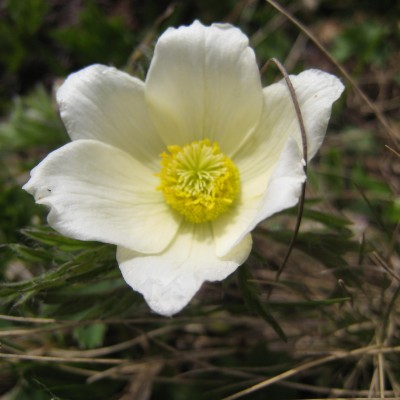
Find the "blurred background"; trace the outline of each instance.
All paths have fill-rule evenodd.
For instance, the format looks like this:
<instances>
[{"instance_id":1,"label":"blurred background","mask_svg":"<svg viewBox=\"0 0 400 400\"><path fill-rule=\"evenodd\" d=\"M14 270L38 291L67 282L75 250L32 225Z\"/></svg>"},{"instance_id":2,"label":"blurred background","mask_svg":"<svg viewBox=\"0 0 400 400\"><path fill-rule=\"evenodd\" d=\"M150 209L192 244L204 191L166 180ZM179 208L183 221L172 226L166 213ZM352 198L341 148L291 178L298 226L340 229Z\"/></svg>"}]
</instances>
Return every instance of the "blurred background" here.
<instances>
[{"instance_id":1,"label":"blurred background","mask_svg":"<svg viewBox=\"0 0 400 400\"><path fill-rule=\"evenodd\" d=\"M276 400L338 398L400 399L400 253L399 234L400 200L400 121L400 3L392 0L320 0L278 1L287 11L262 0L189 0L177 2L149 0L0 0L0 395L2 399L34 400L57 399L183 400L236 398ZM273 56L281 61L290 74L314 67L340 76L347 89L334 108L326 140L310 168L303 221L293 251L282 274L276 279L288 249L296 221L297 208L288 210L264 222L255 232L255 245L251 257L238 271L222 283L206 284L184 312L169 320L152 314L140 296L128 289L120 275L112 246L80 242L62 237L46 226L46 210L35 205L32 197L21 190L32 168L52 150L68 142L54 99L54 92L68 74L93 63L112 65L144 79L157 38L167 27L188 24L197 19L206 24L225 21L240 27L249 37L260 67ZM266 86L280 77L272 66L262 77ZM304 25L298 26L289 19L292 14Z\"/></svg>"}]
</instances>

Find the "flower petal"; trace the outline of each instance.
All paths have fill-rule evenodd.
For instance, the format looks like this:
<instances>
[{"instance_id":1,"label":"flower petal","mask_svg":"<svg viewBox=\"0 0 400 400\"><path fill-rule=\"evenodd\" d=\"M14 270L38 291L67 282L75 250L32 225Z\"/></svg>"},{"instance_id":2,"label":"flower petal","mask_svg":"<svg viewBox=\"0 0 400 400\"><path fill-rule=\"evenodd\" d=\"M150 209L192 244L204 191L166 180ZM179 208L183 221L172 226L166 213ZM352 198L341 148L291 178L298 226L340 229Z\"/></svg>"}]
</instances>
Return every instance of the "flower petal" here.
<instances>
[{"instance_id":1,"label":"flower petal","mask_svg":"<svg viewBox=\"0 0 400 400\"><path fill-rule=\"evenodd\" d=\"M144 255L121 247L117 248L117 259L125 281L136 291L142 293L146 301L152 310L161 315L170 316L180 311L192 298L199 289L204 281L218 281L224 279L246 260L250 252L252 243L250 235L245 236L228 254L220 258L215 255L215 245L209 223L197 225L184 222L174 240L163 253L151 255Z\"/></svg>"},{"instance_id":2,"label":"flower petal","mask_svg":"<svg viewBox=\"0 0 400 400\"><path fill-rule=\"evenodd\" d=\"M261 221L278 212L295 205L299 199L302 184L305 179L303 168L301 135L297 118L286 82L283 80L264 89L264 106L260 124L233 158L240 171L242 186L241 197L235 207L212 224L217 246L217 255L222 256ZM330 115L332 104L340 95L344 88L341 82L335 76L316 70L309 70L290 78L295 89L307 133L309 159L313 157L323 141Z\"/></svg>"},{"instance_id":3,"label":"flower petal","mask_svg":"<svg viewBox=\"0 0 400 400\"><path fill-rule=\"evenodd\" d=\"M258 223L274 214L291 207L297 204L301 193L301 189L302 185L306 179L304 168L304 162L301 151L293 139L289 138L269 181L267 189L263 196L261 206L250 225L251 231Z\"/></svg>"},{"instance_id":4,"label":"flower petal","mask_svg":"<svg viewBox=\"0 0 400 400\"><path fill-rule=\"evenodd\" d=\"M261 195L265 192L268 181L275 167L291 133L291 127L296 114L292 115L292 119L288 118L286 109L288 98L287 96L275 97L269 96L265 90L263 96L264 103L261 117L258 126L248 138L244 144L232 157L233 160L239 169L242 186L242 192L249 198L257 197Z\"/></svg>"},{"instance_id":5,"label":"flower petal","mask_svg":"<svg viewBox=\"0 0 400 400\"><path fill-rule=\"evenodd\" d=\"M302 185L306 178L304 171L304 165L301 152L297 144L293 138L289 138L283 151L273 171L266 184L266 188L263 194L253 197L243 189L241 198L238 205L219 217L213 224L213 230L216 243L217 255L222 256L230 251L231 247L242 240L242 238L255 228L258 223L276 213L293 206L298 202L301 192Z\"/></svg>"},{"instance_id":6,"label":"flower petal","mask_svg":"<svg viewBox=\"0 0 400 400\"><path fill-rule=\"evenodd\" d=\"M229 155L241 144L245 137L258 122L262 107L262 88L254 53L248 45L248 39L239 29L227 24L216 24L206 27L196 20L190 27L170 28L158 40L152 62L146 80L146 96L154 121L167 144L176 144L181 145L206 138L217 141L225 154Z\"/></svg>"},{"instance_id":7,"label":"flower petal","mask_svg":"<svg viewBox=\"0 0 400 400\"><path fill-rule=\"evenodd\" d=\"M165 203L161 193L156 190L159 181L150 171L125 152L109 145L94 140L76 140L49 154L31 173L31 179L23 188L35 196L36 202L51 207L47 222L55 229L64 235L82 240L96 240L122 246L146 253L160 252L171 242L179 226L180 218L176 217Z\"/></svg>"},{"instance_id":8,"label":"flower petal","mask_svg":"<svg viewBox=\"0 0 400 400\"><path fill-rule=\"evenodd\" d=\"M233 159L240 171L241 183L241 193L236 205L227 213L221 216L213 224L217 247L217 254L220 256L224 254L255 226L254 221L264 205L263 200L269 184L278 165L279 158L282 157L281 164L289 162L288 167L294 162L302 168L301 161L302 157L300 153L297 158L292 160L283 152L290 136L290 128L293 123L287 116L286 107L287 97L273 98L264 91L264 105L262 114L259 124L245 143L234 155ZM286 151L291 153L296 149L291 149ZM292 140L292 145L296 144Z\"/></svg>"},{"instance_id":9,"label":"flower petal","mask_svg":"<svg viewBox=\"0 0 400 400\"><path fill-rule=\"evenodd\" d=\"M294 87L303 118L307 136L308 154L308 160L312 159L321 145L324 139L331 112L333 102L339 98L344 89L343 85L337 77L319 70L311 70L313 69L302 72L298 75L291 75L290 78ZM291 133L298 143L300 148L302 148L302 143L299 125L285 80L269 86L264 89L265 96L273 101L281 104L280 115L285 115L285 119L280 119L279 123L282 125L282 129L288 129Z\"/></svg>"},{"instance_id":10,"label":"flower petal","mask_svg":"<svg viewBox=\"0 0 400 400\"><path fill-rule=\"evenodd\" d=\"M69 76L57 92L57 100L60 106L61 116L72 140L83 139L93 139L112 145L129 153L141 162L151 164L158 168L159 164L158 155L166 148L158 135L149 116L144 96L144 82L114 68L101 65L92 65Z\"/></svg>"}]
</instances>

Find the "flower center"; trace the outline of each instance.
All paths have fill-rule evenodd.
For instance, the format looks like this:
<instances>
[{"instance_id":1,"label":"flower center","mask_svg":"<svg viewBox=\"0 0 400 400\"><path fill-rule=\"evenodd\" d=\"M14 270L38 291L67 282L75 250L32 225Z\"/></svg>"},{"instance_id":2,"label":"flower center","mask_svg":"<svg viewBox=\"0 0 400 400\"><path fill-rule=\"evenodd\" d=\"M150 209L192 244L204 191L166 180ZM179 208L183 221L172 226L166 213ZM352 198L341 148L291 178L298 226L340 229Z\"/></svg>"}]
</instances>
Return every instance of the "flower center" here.
<instances>
[{"instance_id":1,"label":"flower center","mask_svg":"<svg viewBox=\"0 0 400 400\"><path fill-rule=\"evenodd\" d=\"M168 146L168 151L161 154L161 170L159 174L160 182L158 189L162 191L166 203L181 214L189 221L193 223L201 223L214 220L228 209L236 198L240 188L240 181L239 172L233 161L221 152L218 143L211 143L207 140L196 141L182 147L177 145Z\"/></svg>"}]
</instances>

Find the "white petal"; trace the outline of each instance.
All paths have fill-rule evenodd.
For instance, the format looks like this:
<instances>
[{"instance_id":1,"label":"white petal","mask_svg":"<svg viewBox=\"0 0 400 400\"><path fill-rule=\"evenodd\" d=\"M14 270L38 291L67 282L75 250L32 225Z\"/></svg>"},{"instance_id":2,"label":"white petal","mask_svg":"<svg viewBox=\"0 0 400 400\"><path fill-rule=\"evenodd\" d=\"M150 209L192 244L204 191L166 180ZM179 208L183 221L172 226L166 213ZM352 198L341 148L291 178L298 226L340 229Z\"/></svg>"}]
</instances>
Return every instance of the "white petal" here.
<instances>
[{"instance_id":1,"label":"white petal","mask_svg":"<svg viewBox=\"0 0 400 400\"><path fill-rule=\"evenodd\" d=\"M232 157L237 167L239 168L243 194L248 198L258 197L264 193L271 175L291 134L291 126L294 122L287 116L287 97L281 96L273 97L264 92L263 95L264 104L259 124L244 144Z\"/></svg>"},{"instance_id":2,"label":"white petal","mask_svg":"<svg viewBox=\"0 0 400 400\"><path fill-rule=\"evenodd\" d=\"M158 155L166 148L158 135L149 116L144 96L144 82L114 68L101 65L92 65L69 76L57 92L57 100L60 106L61 116L72 140L83 139L92 139L101 141L119 148L131 154L139 161L152 164L158 168L159 164Z\"/></svg>"},{"instance_id":3,"label":"white petal","mask_svg":"<svg viewBox=\"0 0 400 400\"><path fill-rule=\"evenodd\" d=\"M92 140L76 140L51 153L35 168L31 172L31 179L23 188L35 196L36 202L50 207L48 222L55 229L66 236L82 240L96 240L123 246L146 253L162 251L172 240L179 226L180 219L173 215L164 201L160 192L156 190L158 181L154 174L125 152L114 147Z\"/></svg>"},{"instance_id":4,"label":"white petal","mask_svg":"<svg viewBox=\"0 0 400 400\"><path fill-rule=\"evenodd\" d=\"M283 80L264 89L264 106L259 125L241 148L235 153L233 158L240 171L242 187L241 196L235 208L218 218L213 225L217 246L217 255L223 255L245 235L253 229L261 221L278 212L295 205L299 198L305 177L303 167L301 137L299 125L291 98L286 84ZM340 95L344 87L337 78L321 71L310 70L290 77L296 92L307 132L308 144L308 158L313 157L323 141L331 111L332 104Z\"/></svg>"},{"instance_id":5,"label":"white petal","mask_svg":"<svg viewBox=\"0 0 400 400\"><path fill-rule=\"evenodd\" d=\"M293 206L298 202L301 192L302 185L306 178L304 171L304 166L301 152L296 142L290 137L268 181L266 189L263 194L253 197L251 195L247 196L245 190L242 191L242 197L239 202L238 205L219 217L213 224L213 230L215 237L217 248L217 255L222 256L234 246L241 241L243 237L253 230L258 223L276 213Z\"/></svg>"},{"instance_id":6,"label":"white petal","mask_svg":"<svg viewBox=\"0 0 400 400\"><path fill-rule=\"evenodd\" d=\"M181 145L205 138L218 141L223 151L228 155L239 147L244 138L258 122L262 107L262 89L254 52L248 45L248 38L238 29L226 24L215 24L207 28L197 21L188 27L170 28L158 40L152 62L146 80L146 96L154 122L167 143Z\"/></svg>"},{"instance_id":7,"label":"white petal","mask_svg":"<svg viewBox=\"0 0 400 400\"><path fill-rule=\"evenodd\" d=\"M258 223L274 214L291 207L297 204L301 193L301 188L306 178L304 170L304 162L301 151L293 139L289 138L269 181L267 189L263 197L260 209L250 225L251 231Z\"/></svg>"},{"instance_id":8,"label":"white petal","mask_svg":"<svg viewBox=\"0 0 400 400\"><path fill-rule=\"evenodd\" d=\"M263 207L263 200L269 184L280 157L287 161L288 157L282 154L290 136L289 126L292 122L286 118L285 105L287 97L273 98L264 94L264 105L260 123L242 147L234 155L233 159L240 171L241 185L241 192L236 204L229 212L221 216L213 223L213 227L217 245L217 255L223 255L255 226L254 222ZM301 165L301 154L296 162Z\"/></svg>"},{"instance_id":9,"label":"white petal","mask_svg":"<svg viewBox=\"0 0 400 400\"><path fill-rule=\"evenodd\" d=\"M216 281L223 280L245 261L250 252L252 242L249 234L227 254L221 258L215 256L215 244L209 224L198 225L186 223L181 227L174 240L163 253L151 255L144 255L118 246L117 259L125 281L136 291L142 293L147 303L154 312L167 316L173 315L186 306L199 289L204 281Z\"/></svg>"},{"instance_id":10,"label":"white petal","mask_svg":"<svg viewBox=\"0 0 400 400\"><path fill-rule=\"evenodd\" d=\"M319 70L307 70L296 76L291 74L290 78L295 90L300 107L307 135L308 153L308 159L310 160L318 150L324 139L331 112L333 102L339 98L344 89L343 85L337 77ZM281 81L265 88L264 93L271 101L281 103L281 108L280 113L286 117L277 122L281 125L282 131L288 129L299 145L302 149L301 134L291 98L285 81Z\"/></svg>"}]
</instances>

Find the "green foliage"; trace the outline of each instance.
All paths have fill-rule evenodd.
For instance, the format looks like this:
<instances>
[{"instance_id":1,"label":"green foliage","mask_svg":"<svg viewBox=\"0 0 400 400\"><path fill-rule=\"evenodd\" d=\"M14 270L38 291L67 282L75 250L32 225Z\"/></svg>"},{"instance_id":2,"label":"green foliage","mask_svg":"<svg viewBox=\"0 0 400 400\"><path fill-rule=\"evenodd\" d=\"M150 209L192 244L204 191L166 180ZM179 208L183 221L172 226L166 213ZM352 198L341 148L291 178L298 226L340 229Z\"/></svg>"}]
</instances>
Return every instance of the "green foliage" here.
<instances>
[{"instance_id":1,"label":"green foliage","mask_svg":"<svg viewBox=\"0 0 400 400\"><path fill-rule=\"evenodd\" d=\"M274 330L282 340L287 341L287 337L277 321L276 320L271 313L268 306L261 301L260 296L261 291L253 281L249 269L244 263L239 269L238 278L241 291L244 300L249 311L254 312L264 319Z\"/></svg>"},{"instance_id":2,"label":"green foliage","mask_svg":"<svg viewBox=\"0 0 400 400\"><path fill-rule=\"evenodd\" d=\"M385 398L399 398L400 371L398 361L400 318L398 305L400 293L398 226L400 215L398 176L400 159L384 145L395 147L370 111L366 111L350 87L336 108L323 149L309 169L307 198L301 228L289 262L277 281L276 277L293 233L297 211L296 207L264 222L254 233L254 248L248 262L222 284L206 284L187 308L172 319L151 314L142 298L125 285L116 262L114 246L65 238L45 225L46 209L35 205L31 196L21 190L31 168L49 152L69 141L58 114L50 88L72 71L96 62L121 66L129 64L132 51L137 50L136 68L143 78L157 33L170 25L187 24L196 18L206 23L228 21L240 26L250 37L260 64L273 56L283 61L289 56L294 70L305 67L333 69L309 41L299 42L299 31L265 2L205 1L196 0L177 3L171 16L163 16L167 2L122 2L100 1L61 2L38 0L5 0L0 25L0 113L0 275L0 395L16 400L85 399L204 399L217 400L272 377L276 384L246 395L245 399L294 399L336 396L364 398L378 392L380 373L385 378ZM345 6L326 0L313 11L298 2L282 2L317 34L324 27L338 26L338 34L328 40L333 56L358 77L363 89L385 113L388 120L398 118L398 111L390 106L400 91L395 48L400 38L389 4L367 1L362 7L352 0ZM341 358L345 353L375 345L395 349L379 356L366 350L355 356ZM339 358L310 368L306 362L320 360L329 355ZM351 22L347 22L348 9L355 9ZM264 79L269 82L277 75L273 70ZM335 385L340 391L326 392Z\"/></svg>"},{"instance_id":3,"label":"green foliage","mask_svg":"<svg viewBox=\"0 0 400 400\"><path fill-rule=\"evenodd\" d=\"M0 198L0 217L2 222L0 228L0 239L3 243L16 240L18 228L29 224L35 214L42 216L41 210L34 205L30 196L20 189L24 181L24 174L43 157L41 149L45 148L47 152L67 142L67 136L64 128L57 114L52 97L41 85L33 91L25 97L15 97L13 104L13 108L6 121L0 123L0 190L2 194Z\"/></svg>"},{"instance_id":4,"label":"green foliage","mask_svg":"<svg viewBox=\"0 0 400 400\"><path fill-rule=\"evenodd\" d=\"M25 400L47 400L50 398L56 400L72 399L77 400L82 400L92 398L103 400L108 400L116 392L120 391L122 387L121 383L117 381L100 381L89 385L85 385L85 380L81 377L75 374L60 370L47 366L33 368L27 367L24 372L24 382L22 387L18 394L18 399Z\"/></svg>"},{"instance_id":5,"label":"green foliage","mask_svg":"<svg viewBox=\"0 0 400 400\"><path fill-rule=\"evenodd\" d=\"M33 0L19 1L7 0L5 3L5 7L17 32L23 33L32 34L38 31L42 25L46 14L49 9L49 4L41 0Z\"/></svg>"},{"instance_id":6,"label":"green foliage","mask_svg":"<svg viewBox=\"0 0 400 400\"><path fill-rule=\"evenodd\" d=\"M55 148L67 142L67 136L65 130L59 118L52 98L46 90L42 86L38 86L37 88L25 97L15 97L13 108L7 121L0 124L0 144L1 152L17 151L31 148L38 145L48 148Z\"/></svg>"},{"instance_id":7,"label":"green foliage","mask_svg":"<svg viewBox=\"0 0 400 400\"><path fill-rule=\"evenodd\" d=\"M9 108L8 99L16 93L26 93L39 83L45 81L49 83L57 77L89 64L98 63L114 64L121 67L126 61L126 54L130 53L135 43L135 37L133 31L120 15L109 15L96 1L85 1L80 5L69 2L62 5L54 1L38 0L6 0L2 9L2 20L0 24L0 67L3 73L0 77L0 115Z\"/></svg>"},{"instance_id":8,"label":"green foliage","mask_svg":"<svg viewBox=\"0 0 400 400\"><path fill-rule=\"evenodd\" d=\"M105 324L100 323L96 323L91 325L79 327L74 329L73 335L79 344L79 348L87 349L99 347L104 343L104 338L107 328Z\"/></svg>"},{"instance_id":9,"label":"green foliage","mask_svg":"<svg viewBox=\"0 0 400 400\"><path fill-rule=\"evenodd\" d=\"M35 35L43 25L46 14L49 9L48 3L42 0L31 0L21 1L7 0L3 6L9 18L4 23L0 24L0 42L2 50L0 56L0 63L10 72L16 71L22 64L32 49L30 47L32 35Z\"/></svg>"},{"instance_id":10,"label":"green foliage","mask_svg":"<svg viewBox=\"0 0 400 400\"><path fill-rule=\"evenodd\" d=\"M0 216L1 220L0 231L0 243L6 243L10 241L12 242L16 240L19 235L17 227L27 226L31 221L32 215L36 212L36 208L32 202L32 200L29 195L21 191L21 186L16 186L14 182L10 182L0 174L0 189L2 193L0 197ZM2 268L1 263L0 265L0 271Z\"/></svg>"},{"instance_id":11,"label":"green foliage","mask_svg":"<svg viewBox=\"0 0 400 400\"><path fill-rule=\"evenodd\" d=\"M77 25L63 27L53 31L52 36L57 42L64 46L70 57L82 65L89 64L94 62L108 64L123 65L126 61L126 55L132 51L135 42L133 34L124 23L123 18L109 16L103 12L97 7L95 2L87 2L86 7L79 12Z\"/></svg>"},{"instance_id":12,"label":"green foliage","mask_svg":"<svg viewBox=\"0 0 400 400\"><path fill-rule=\"evenodd\" d=\"M390 41L391 30L389 26L377 20L371 19L356 23L352 20L338 36L332 49L332 55L338 60L342 62L352 60L356 65L359 70L369 65L373 64L383 66L392 53L393 49L387 45Z\"/></svg>"}]
</instances>

